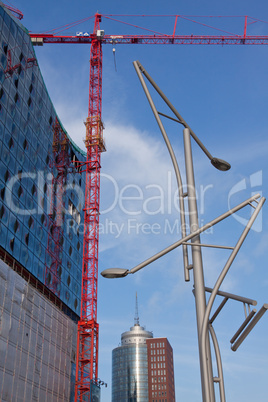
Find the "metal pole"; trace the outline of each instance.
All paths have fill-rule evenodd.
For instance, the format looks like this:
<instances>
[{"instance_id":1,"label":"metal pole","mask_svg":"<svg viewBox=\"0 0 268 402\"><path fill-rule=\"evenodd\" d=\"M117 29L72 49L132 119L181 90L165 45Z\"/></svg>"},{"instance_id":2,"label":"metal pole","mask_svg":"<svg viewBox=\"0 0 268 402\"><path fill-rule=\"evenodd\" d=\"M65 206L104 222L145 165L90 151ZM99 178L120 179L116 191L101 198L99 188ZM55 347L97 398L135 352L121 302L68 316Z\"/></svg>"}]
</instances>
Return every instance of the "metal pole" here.
<instances>
[{"instance_id":1,"label":"metal pole","mask_svg":"<svg viewBox=\"0 0 268 402\"><path fill-rule=\"evenodd\" d=\"M219 346L215 332L213 327L211 323L209 325L209 329L213 343L216 357L217 367L218 373L218 377L220 396L220 401L222 402L226 402L225 395L224 381L223 372L222 363L220 351Z\"/></svg>"},{"instance_id":2,"label":"metal pole","mask_svg":"<svg viewBox=\"0 0 268 402\"><path fill-rule=\"evenodd\" d=\"M248 222L231 254L228 259L221 273L218 278L209 298L203 320L203 324L201 334L201 353L202 357L203 371L206 372L207 370L207 366L205 361L205 357L207 353L207 331L209 320L209 316L214 302L217 294L221 285L231 266L231 265L240 249L248 233L263 205L265 201L265 197L262 197ZM205 397L204 401L209 401L209 394L210 390L207 383L205 383Z\"/></svg>"},{"instance_id":3,"label":"metal pole","mask_svg":"<svg viewBox=\"0 0 268 402\"><path fill-rule=\"evenodd\" d=\"M247 336L257 323L263 315L267 310L268 308L268 304L264 304L262 307L243 332L238 339L231 348L235 352Z\"/></svg>"},{"instance_id":4,"label":"metal pole","mask_svg":"<svg viewBox=\"0 0 268 402\"><path fill-rule=\"evenodd\" d=\"M251 305L255 306L257 305L257 301L252 299L241 296L223 291L218 290L217 295L230 299L234 300ZM205 291L208 292L212 293L213 291L213 289L209 287L205 287ZM234 250L234 247L233 248Z\"/></svg>"},{"instance_id":5,"label":"metal pole","mask_svg":"<svg viewBox=\"0 0 268 402\"><path fill-rule=\"evenodd\" d=\"M205 402L215 402L215 395L213 378L211 352L209 340L208 327L206 331L206 357L201 352L201 335L203 322L205 314L206 306L205 290L203 269L202 254L200 245L196 245L191 247L192 251L193 273L195 292L196 313L199 349L200 363L201 377L203 400ZM191 233L199 228L196 195L194 175L192 155L190 133L190 129L186 128L183 130L184 138L184 145L188 198L190 229ZM200 244L200 236L198 235L191 239L192 244L196 243ZM206 400L205 383L209 389L210 398ZM204 370L204 365L207 365L207 370Z\"/></svg>"},{"instance_id":6,"label":"metal pole","mask_svg":"<svg viewBox=\"0 0 268 402\"><path fill-rule=\"evenodd\" d=\"M136 72L139 78L144 91L156 120L166 145L171 158L176 178L177 182L179 197L180 218L181 222L181 231L182 237L186 237L186 233L185 212L184 203L183 186L180 172L177 160L173 149L161 120L155 106L149 91L144 80L141 72L137 62L133 62ZM187 245L182 245L183 251L184 270L185 276L185 280L189 281L190 279L188 267L189 267L188 254Z\"/></svg>"},{"instance_id":7,"label":"metal pole","mask_svg":"<svg viewBox=\"0 0 268 402\"><path fill-rule=\"evenodd\" d=\"M253 309L246 318L242 324L236 332L230 341L231 344L233 344L238 337L248 324L252 319L255 314L256 314L257 310L255 309Z\"/></svg>"},{"instance_id":8,"label":"metal pole","mask_svg":"<svg viewBox=\"0 0 268 402\"><path fill-rule=\"evenodd\" d=\"M137 70L141 71L165 102L175 115L178 119L180 123L190 130L191 135L200 147L210 160L214 158L213 157L204 145L190 127L171 103L163 92L154 81L152 78L139 61L132 62L137 72L139 71Z\"/></svg>"}]
</instances>

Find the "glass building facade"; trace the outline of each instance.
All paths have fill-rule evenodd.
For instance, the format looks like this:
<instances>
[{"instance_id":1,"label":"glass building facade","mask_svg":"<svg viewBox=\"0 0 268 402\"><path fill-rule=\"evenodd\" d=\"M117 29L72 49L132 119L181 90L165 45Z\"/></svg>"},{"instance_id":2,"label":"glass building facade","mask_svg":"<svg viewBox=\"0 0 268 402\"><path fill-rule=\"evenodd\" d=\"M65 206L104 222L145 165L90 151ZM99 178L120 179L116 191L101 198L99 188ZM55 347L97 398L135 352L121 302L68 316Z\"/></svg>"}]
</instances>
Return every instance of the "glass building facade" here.
<instances>
[{"instance_id":1,"label":"glass building facade","mask_svg":"<svg viewBox=\"0 0 268 402\"><path fill-rule=\"evenodd\" d=\"M147 350L146 339L154 337L153 336L152 332L146 331L139 324L135 324L129 331L125 332L121 335L121 345L113 350L112 355L112 402L148 402L148 369Z\"/></svg>"},{"instance_id":2,"label":"glass building facade","mask_svg":"<svg viewBox=\"0 0 268 402\"><path fill-rule=\"evenodd\" d=\"M85 153L76 146L67 134L59 120L45 86L28 32L0 3L0 248L25 268L32 275L49 289L74 313L79 316L80 310L83 240L83 212L85 176L80 167L85 158Z\"/></svg>"}]
</instances>

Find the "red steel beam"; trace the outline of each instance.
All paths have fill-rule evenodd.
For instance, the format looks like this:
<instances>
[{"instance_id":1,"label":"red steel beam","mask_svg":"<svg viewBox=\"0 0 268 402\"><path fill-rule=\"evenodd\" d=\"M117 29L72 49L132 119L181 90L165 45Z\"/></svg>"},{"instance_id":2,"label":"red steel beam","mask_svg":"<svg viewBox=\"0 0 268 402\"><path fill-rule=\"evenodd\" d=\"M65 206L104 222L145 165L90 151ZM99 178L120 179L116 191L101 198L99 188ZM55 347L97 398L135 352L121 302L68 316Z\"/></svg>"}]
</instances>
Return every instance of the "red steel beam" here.
<instances>
[{"instance_id":1,"label":"red steel beam","mask_svg":"<svg viewBox=\"0 0 268 402\"><path fill-rule=\"evenodd\" d=\"M225 35L221 36L205 35L130 35L104 35L101 39L101 44L146 44L155 45L164 44L187 45L191 44L200 45L268 45L268 36L253 36L237 35L231 36ZM30 34L34 45L37 38L42 40L42 43L67 44L92 44L96 35L82 36L63 36L59 35L37 34Z\"/></svg>"}]
</instances>

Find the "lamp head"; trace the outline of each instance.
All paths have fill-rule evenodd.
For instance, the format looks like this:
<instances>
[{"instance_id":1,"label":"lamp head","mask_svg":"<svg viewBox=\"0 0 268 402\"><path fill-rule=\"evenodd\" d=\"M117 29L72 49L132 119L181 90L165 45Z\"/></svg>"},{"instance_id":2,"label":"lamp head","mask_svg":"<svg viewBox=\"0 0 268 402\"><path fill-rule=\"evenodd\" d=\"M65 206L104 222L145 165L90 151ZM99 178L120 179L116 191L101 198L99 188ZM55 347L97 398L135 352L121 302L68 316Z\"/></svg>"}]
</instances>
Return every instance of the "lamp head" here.
<instances>
[{"instance_id":1,"label":"lamp head","mask_svg":"<svg viewBox=\"0 0 268 402\"><path fill-rule=\"evenodd\" d=\"M211 159L211 164L216 168L221 171L228 171L231 167L231 165L227 162L221 159L217 158L216 159L215 157Z\"/></svg>"},{"instance_id":2,"label":"lamp head","mask_svg":"<svg viewBox=\"0 0 268 402\"><path fill-rule=\"evenodd\" d=\"M110 268L101 272L101 275L105 278L120 278L124 277L128 275L129 271L128 269L116 268Z\"/></svg>"}]
</instances>

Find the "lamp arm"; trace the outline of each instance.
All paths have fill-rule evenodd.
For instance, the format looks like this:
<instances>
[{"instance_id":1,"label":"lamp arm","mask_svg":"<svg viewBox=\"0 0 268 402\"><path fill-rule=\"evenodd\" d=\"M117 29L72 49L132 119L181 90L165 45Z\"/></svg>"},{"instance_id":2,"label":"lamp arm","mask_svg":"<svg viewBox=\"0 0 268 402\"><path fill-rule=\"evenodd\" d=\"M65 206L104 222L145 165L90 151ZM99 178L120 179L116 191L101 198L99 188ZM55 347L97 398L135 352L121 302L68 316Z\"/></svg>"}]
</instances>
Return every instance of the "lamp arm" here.
<instances>
[{"instance_id":1,"label":"lamp arm","mask_svg":"<svg viewBox=\"0 0 268 402\"><path fill-rule=\"evenodd\" d=\"M139 61L134 61L133 63L136 70L137 72L137 70L141 71L151 84L161 97L164 101L169 107L177 118L179 119L180 123L184 125L184 127L189 129L192 137L207 156L210 160L210 162L213 158L213 157L204 145L199 139L190 127L182 117L179 113L166 96L154 81L152 78Z\"/></svg>"},{"instance_id":2,"label":"lamp arm","mask_svg":"<svg viewBox=\"0 0 268 402\"><path fill-rule=\"evenodd\" d=\"M222 214L216 218L204 225L199 228L190 234L174 243L169 246L148 259L129 270L126 274L133 274L148 265L161 257L171 251L183 244L183 242L187 241L200 234L216 224L221 221L238 211L247 205L261 197L260 194L256 194L251 197L243 202L239 204L235 207Z\"/></svg>"}]
</instances>

